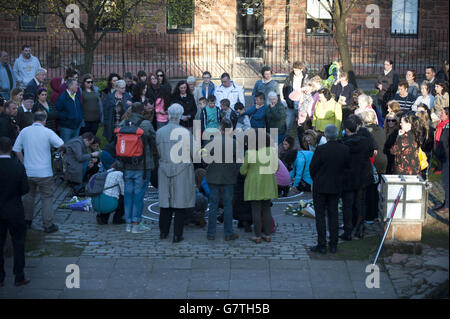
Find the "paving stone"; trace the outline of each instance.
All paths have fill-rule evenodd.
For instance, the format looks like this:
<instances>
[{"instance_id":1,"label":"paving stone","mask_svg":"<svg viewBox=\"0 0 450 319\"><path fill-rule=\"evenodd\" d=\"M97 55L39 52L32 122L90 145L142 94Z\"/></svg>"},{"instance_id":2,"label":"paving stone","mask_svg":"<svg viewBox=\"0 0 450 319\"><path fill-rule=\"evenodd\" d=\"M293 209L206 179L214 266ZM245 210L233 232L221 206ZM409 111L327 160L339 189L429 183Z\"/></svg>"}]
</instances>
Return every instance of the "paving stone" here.
<instances>
[{"instance_id":1,"label":"paving stone","mask_svg":"<svg viewBox=\"0 0 450 319\"><path fill-rule=\"evenodd\" d=\"M438 285L446 281L449 277L449 273L445 271L439 270L435 272L430 276L431 277L426 278L426 281L431 284L434 285Z\"/></svg>"},{"instance_id":2,"label":"paving stone","mask_svg":"<svg viewBox=\"0 0 450 319\"><path fill-rule=\"evenodd\" d=\"M449 258L447 253L447 256L442 256L433 258L425 261L423 265L427 267L433 267L445 269L448 271L449 269Z\"/></svg>"}]
</instances>

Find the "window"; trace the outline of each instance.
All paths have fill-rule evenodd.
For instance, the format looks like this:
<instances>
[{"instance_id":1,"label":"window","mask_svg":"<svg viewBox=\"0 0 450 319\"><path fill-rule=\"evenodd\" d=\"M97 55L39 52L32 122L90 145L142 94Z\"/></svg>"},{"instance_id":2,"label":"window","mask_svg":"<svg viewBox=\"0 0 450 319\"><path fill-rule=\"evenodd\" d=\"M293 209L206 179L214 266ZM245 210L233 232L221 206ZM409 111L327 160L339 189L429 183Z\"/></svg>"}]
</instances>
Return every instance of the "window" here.
<instances>
[{"instance_id":1,"label":"window","mask_svg":"<svg viewBox=\"0 0 450 319\"><path fill-rule=\"evenodd\" d=\"M193 31L194 25L194 0L167 0L167 32L180 32Z\"/></svg>"},{"instance_id":2,"label":"window","mask_svg":"<svg viewBox=\"0 0 450 319\"><path fill-rule=\"evenodd\" d=\"M393 0L392 7L392 14L391 33L401 35L417 35L418 25L418 0Z\"/></svg>"},{"instance_id":3,"label":"window","mask_svg":"<svg viewBox=\"0 0 450 319\"><path fill-rule=\"evenodd\" d=\"M22 31L44 31L46 30L45 23L45 17L43 14L39 14L36 16L21 15L19 19L20 29Z\"/></svg>"},{"instance_id":4,"label":"window","mask_svg":"<svg viewBox=\"0 0 450 319\"><path fill-rule=\"evenodd\" d=\"M312 35L329 35L329 30L324 27L323 24L326 25L332 30L332 18L328 11L324 7L328 8L328 2L323 0L307 0L307 6L306 29L306 33ZM319 19L322 23L320 23L315 20L311 18L312 15L315 19Z\"/></svg>"}]
</instances>

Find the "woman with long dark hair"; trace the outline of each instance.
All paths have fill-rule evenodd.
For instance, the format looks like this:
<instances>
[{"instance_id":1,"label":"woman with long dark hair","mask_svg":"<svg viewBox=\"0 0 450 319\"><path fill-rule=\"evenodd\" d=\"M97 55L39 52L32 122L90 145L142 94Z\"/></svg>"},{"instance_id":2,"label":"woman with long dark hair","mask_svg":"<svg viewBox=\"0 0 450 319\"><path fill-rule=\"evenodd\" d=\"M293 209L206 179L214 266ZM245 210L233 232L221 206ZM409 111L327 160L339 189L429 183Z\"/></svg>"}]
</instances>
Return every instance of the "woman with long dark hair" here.
<instances>
[{"instance_id":1,"label":"woman with long dark hair","mask_svg":"<svg viewBox=\"0 0 450 319\"><path fill-rule=\"evenodd\" d=\"M195 103L194 96L190 93L188 89L188 85L186 81L183 80L178 82L173 92L171 100L171 104L177 103L183 106L184 110L183 116L181 118L180 124L188 129L192 129L193 125L193 120L195 116L197 111L197 107Z\"/></svg>"},{"instance_id":2,"label":"woman with long dark hair","mask_svg":"<svg viewBox=\"0 0 450 319\"><path fill-rule=\"evenodd\" d=\"M166 90L160 84L156 75L151 72L148 76L148 82L147 97L152 98L155 102L156 126L156 130L162 127L168 123L168 108L170 104L170 91Z\"/></svg>"},{"instance_id":3,"label":"woman with long dark hair","mask_svg":"<svg viewBox=\"0 0 450 319\"><path fill-rule=\"evenodd\" d=\"M401 175L420 175L421 169L418 153L422 142L422 132L418 118L412 111L402 115L400 124L401 128L398 133L397 139L390 152L395 156L394 165L394 173Z\"/></svg>"},{"instance_id":4,"label":"woman with long dark hair","mask_svg":"<svg viewBox=\"0 0 450 319\"><path fill-rule=\"evenodd\" d=\"M116 73L110 73L107 80L107 86L105 89L101 91L102 93L101 97L103 102L105 102L104 101L108 95L114 91L115 85L116 82L121 79L119 75Z\"/></svg>"},{"instance_id":5,"label":"woman with long dark hair","mask_svg":"<svg viewBox=\"0 0 450 319\"><path fill-rule=\"evenodd\" d=\"M386 116L384 125L384 129L386 134L386 141L384 145L383 152L387 157L387 161L386 174L393 174L394 160L394 155L389 151L395 143L397 138L400 127L400 121L397 115L400 113L389 112Z\"/></svg>"},{"instance_id":6,"label":"woman with long dark hair","mask_svg":"<svg viewBox=\"0 0 450 319\"><path fill-rule=\"evenodd\" d=\"M46 112L47 114L46 127L56 132L56 121L58 118L58 113L54 105L51 105L48 101L48 96L46 87L42 87L38 89L37 94L37 99L32 109L33 114L34 113L41 110Z\"/></svg>"}]
</instances>

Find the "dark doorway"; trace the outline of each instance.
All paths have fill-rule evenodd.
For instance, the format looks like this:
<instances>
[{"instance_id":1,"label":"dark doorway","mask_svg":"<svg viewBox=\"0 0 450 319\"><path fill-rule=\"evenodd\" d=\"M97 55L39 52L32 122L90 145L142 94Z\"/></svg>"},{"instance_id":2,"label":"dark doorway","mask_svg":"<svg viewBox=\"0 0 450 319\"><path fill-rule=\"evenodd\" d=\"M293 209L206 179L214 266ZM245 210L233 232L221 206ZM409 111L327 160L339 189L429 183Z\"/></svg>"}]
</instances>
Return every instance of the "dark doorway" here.
<instances>
[{"instance_id":1,"label":"dark doorway","mask_svg":"<svg viewBox=\"0 0 450 319\"><path fill-rule=\"evenodd\" d=\"M237 56L247 58L263 58L264 48L264 0L237 0Z\"/></svg>"}]
</instances>

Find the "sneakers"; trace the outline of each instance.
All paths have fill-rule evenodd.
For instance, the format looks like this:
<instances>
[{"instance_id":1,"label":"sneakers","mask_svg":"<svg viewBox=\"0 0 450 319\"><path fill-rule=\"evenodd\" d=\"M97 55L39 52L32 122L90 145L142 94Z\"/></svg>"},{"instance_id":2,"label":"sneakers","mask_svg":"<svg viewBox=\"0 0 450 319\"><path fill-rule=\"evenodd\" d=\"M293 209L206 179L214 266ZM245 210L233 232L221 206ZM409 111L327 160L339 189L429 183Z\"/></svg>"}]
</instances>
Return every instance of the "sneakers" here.
<instances>
[{"instance_id":1,"label":"sneakers","mask_svg":"<svg viewBox=\"0 0 450 319\"><path fill-rule=\"evenodd\" d=\"M136 224L138 225L134 224L133 223L132 228L131 232L134 233L143 233L150 230L150 227L146 226L141 222L142 223Z\"/></svg>"},{"instance_id":2,"label":"sneakers","mask_svg":"<svg viewBox=\"0 0 450 319\"><path fill-rule=\"evenodd\" d=\"M130 224L126 224L126 230L125 228L126 232L131 232L132 230L132 225Z\"/></svg>"},{"instance_id":3,"label":"sneakers","mask_svg":"<svg viewBox=\"0 0 450 319\"><path fill-rule=\"evenodd\" d=\"M57 225L53 224L51 226L47 227L44 228L44 232L47 233L52 233L58 231L58 229L59 229Z\"/></svg>"}]
</instances>

